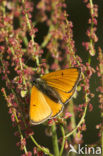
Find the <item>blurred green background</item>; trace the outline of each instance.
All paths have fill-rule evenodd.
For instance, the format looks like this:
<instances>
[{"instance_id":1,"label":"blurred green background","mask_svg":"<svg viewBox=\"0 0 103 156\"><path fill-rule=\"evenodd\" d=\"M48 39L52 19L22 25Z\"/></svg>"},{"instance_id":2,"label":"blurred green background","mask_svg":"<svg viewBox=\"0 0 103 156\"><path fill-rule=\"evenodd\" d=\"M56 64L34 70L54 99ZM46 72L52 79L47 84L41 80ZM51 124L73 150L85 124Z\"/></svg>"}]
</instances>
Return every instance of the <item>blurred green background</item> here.
<instances>
[{"instance_id":1,"label":"blurred green background","mask_svg":"<svg viewBox=\"0 0 103 156\"><path fill-rule=\"evenodd\" d=\"M87 40L88 39L85 33L88 27L88 22L89 14L88 10L83 2L82 1L84 0L66 0L66 2L68 6L67 11L69 15L69 19L72 21L74 26L73 31L76 49L77 49L77 53L82 59L84 64L87 61L88 57L88 52L86 52L84 47L82 47L82 42ZM8 109L6 105L6 103L0 91L0 124L0 156L19 156L20 154L19 148L16 147L16 143L18 142L18 138L14 136L15 129L13 128L11 122L10 117L8 113ZM88 112L86 117L87 131L83 133L84 140L84 144L92 144L97 142L98 140L98 130L96 130L96 125L100 123L100 114L98 106L99 104L97 96L98 96L96 89L97 88L99 84L99 80L95 73L94 77L93 75L91 81L91 91L95 94L95 98L90 102L93 104L94 108L92 112ZM99 5L99 10L98 24L97 29L98 27L97 34L99 39L97 44L96 45L96 50L99 45L103 50L103 0L94 0L93 2ZM44 130L45 127L42 125L38 126L35 126L34 129L35 135L38 142L39 143L45 146L47 146L51 148L51 138L49 137L45 137ZM96 67L98 63L97 60L97 55L99 54L96 54L96 56L92 58L92 62L91 63L94 68ZM39 27L38 27L41 34L42 34L45 28L45 26L42 30L40 25ZM3 83L0 79L0 85L1 87Z\"/></svg>"}]
</instances>

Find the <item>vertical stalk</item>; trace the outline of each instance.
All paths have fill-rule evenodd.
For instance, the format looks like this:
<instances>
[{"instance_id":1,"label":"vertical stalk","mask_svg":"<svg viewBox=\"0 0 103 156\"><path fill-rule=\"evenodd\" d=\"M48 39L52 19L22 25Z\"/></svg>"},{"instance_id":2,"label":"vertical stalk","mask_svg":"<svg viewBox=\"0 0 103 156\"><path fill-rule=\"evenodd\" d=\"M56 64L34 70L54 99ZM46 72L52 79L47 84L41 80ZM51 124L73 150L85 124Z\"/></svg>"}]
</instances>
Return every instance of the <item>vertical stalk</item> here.
<instances>
[{"instance_id":1,"label":"vertical stalk","mask_svg":"<svg viewBox=\"0 0 103 156\"><path fill-rule=\"evenodd\" d=\"M102 156L103 156L103 108L102 106L101 113L102 124L101 131L101 142L102 152ZM102 88L103 86L103 75L102 71L103 69L101 69L102 79L101 77ZM103 95L102 93L102 97L103 99ZM103 105L103 104L102 103L102 105Z\"/></svg>"},{"instance_id":2,"label":"vertical stalk","mask_svg":"<svg viewBox=\"0 0 103 156\"><path fill-rule=\"evenodd\" d=\"M61 124L60 129L61 127L62 137L62 143L60 152L60 156L62 156L64 148L65 140L66 140L65 136L65 132L63 126Z\"/></svg>"},{"instance_id":3,"label":"vertical stalk","mask_svg":"<svg viewBox=\"0 0 103 156\"><path fill-rule=\"evenodd\" d=\"M101 147L102 149L101 148L102 152L102 156L103 156L103 131L102 129L101 140Z\"/></svg>"},{"instance_id":4,"label":"vertical stalk","mask_svg":"<svg viewBox=\"0 0 103 156\"><path fill-rule=\"evenodd\" d=\"M103 156L103 104L101 98L102 99L103 99L103 94L101 90L100 93L101 97L100 96L101 99L99 99L100 105L102 106L101 109L101 124L102 122L100 131L101 135L101 144L102 152L102 156ZM98 56L99 62L99 71L101 75L101 86L103 89L103 61L102 63L103 57L103 53L101 49L102 48L99 48L99 52Z\"/></svg>"},{"instance_id":5,"label":"vertical stalk","mask_svg":"<svg viewBox=\"0 0 103 156\"><path fill-rule=\"evenodd\" d=\"M70 113L71 111L72 117L71 119L72 125L73 130L76 126L75 116L74 111L73 100L72 100L68 103L70 103L69 108ZM73 134L74 138L77 132L75 131Z\"/></svg>"},{"instance_id":6,"label":"vertical stalk","mask_svg":"<svg viewBox=\"0 0 103 156\"><path fill-rule=\"evenodd\" d=\"M73 100L70 100L69 103L70 103L69 108L70 113L71 111L72 117L71 119L72 127L74 130L76 126L76 121L74 111L74 107ZM77 131L78 130L74 131L73 136L74 139L75 137L75 136L77 132ZM76 145L75 143L74 148L77 149L77 144ZM75 156L75 153L72 153L72 156Z\"/></svg>"},{"instance_id":7,"label":"vertical stalk","mask_svg":"<svg viewBox=\"0 0 103 156\"><path fill-rule=\"evenodd\" d=\"M59 151L58 142L56 130L56 126L55 123L54 123L51 128L52 132L52 140L54 153L55 156L59 156Z\"/></svg>"}]
</instances>

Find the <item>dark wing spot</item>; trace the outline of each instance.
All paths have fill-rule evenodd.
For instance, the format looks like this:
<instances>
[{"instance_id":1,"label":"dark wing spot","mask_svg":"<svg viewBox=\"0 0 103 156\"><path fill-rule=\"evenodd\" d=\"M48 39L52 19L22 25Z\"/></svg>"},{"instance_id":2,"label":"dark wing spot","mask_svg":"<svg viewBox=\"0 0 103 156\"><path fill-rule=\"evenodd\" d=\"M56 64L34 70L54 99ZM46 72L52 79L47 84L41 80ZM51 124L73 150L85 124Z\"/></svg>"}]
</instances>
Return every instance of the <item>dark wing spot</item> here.
<instances>
[{"instance_id":1,"label":"dark wing spot","mask_svg":"<svg viewBox=\"0 0 103 156\"><path fill-rule=\"evenodd\" d=\"M63 76L64 75L63 71L61 75Z\"/></svg>"},{"instance_id":2,"label":"dark wing spot","mask_svg":"<svg viewBox=\"0 0 103 156\"><path fill-rule=\"evenodd\" d=\"M32 105L35 106L37 105Z\"/></svg>"}]
</instances>

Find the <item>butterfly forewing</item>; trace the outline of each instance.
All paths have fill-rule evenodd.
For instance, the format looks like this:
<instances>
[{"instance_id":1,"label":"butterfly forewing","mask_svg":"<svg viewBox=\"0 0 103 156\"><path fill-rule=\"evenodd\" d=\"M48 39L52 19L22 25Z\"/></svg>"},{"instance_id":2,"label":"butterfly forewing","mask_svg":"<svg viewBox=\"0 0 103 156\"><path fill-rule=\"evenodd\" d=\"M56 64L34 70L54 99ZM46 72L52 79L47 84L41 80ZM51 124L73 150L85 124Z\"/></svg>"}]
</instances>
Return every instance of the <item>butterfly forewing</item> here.
<instances>
[{"instance_id":1,"label":"butterfly forewing","mask_svg":"<svg viewBox=\"0 0 103 156\"><path fill-rule=\"evenodd\" d=\"M29 113L30 117L31 123L35 125L38 124L39 124L50 118L54 117L61 113L63 109L63 105L59 102L61 101L56 102L49 98L47 95L40 91L34 86L33 87L31 91L30 107L30 115Z\"/></svg>"},{"instance_id":2,"label":"butterfly forewing","mask_svg":"<svg viewBox=\"0 0 103 156\"><path fill-rule=\"evenodd\" d=\"M70 69L59 70L55 72L52 72L48 74L46 74L43 76L41 78L46 81L48 85L52 87L60 90L64 92L71 92L73 90L77 83L80 76L80 69L78 68L68 68Z\"/></svg>"},{"instance_id":3,"label":"butterfly forewing","mask_svg":"<svg viewBox=\"0 0 103 156\"><path fill-rule=\"evenodd\" d=\"M50 118L51 114L52 116L52 111L45 98L42 92L40 92L34 85L31 91L30 107L30 113L29 111L30 119L32 124L38 124L43 122L49 118Z\"/></svg>"}]
</instances>

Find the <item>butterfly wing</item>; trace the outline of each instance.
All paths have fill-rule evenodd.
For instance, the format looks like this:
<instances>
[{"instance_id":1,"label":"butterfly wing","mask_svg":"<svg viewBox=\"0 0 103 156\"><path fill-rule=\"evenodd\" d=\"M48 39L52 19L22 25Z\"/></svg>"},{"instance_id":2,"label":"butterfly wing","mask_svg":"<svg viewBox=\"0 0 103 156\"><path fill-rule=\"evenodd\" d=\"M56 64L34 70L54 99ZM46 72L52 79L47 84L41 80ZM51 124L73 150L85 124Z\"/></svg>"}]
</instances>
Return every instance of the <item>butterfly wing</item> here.
<instances>
[{"instance_id":1,"label":"butterfly wing","mask_svg":"<svg viewBox=\"0 0 103 156\"><path fill-rule=\"evenodd\" d=\"M72 92L72 91L75 87L77 83L80 76L80 69L78 68L68 68L70 69L59 70L55 72L52 72L48 74L43 75L45 76L40 77L47 82L48 86L50 86L54 88L58 89L64 92Z\"/></svg>"},{"instance_id":2,"label":"butterfly wing","mask_svg":"<svg viewBox=\"0 0 103 156\"><path fill-rule=\"evenodd\" d=\"M61 91L62 90L56 89L55 89L59 95L62 102L64 104L68 103L69 101L72 97L75 91L75 89L74 89L70 92L69 93Z\"/></svg>"},{"instance_id":3,"label":"butterfly wing","mask_svg":"<svg viewBox=\"0 0 103 156\"><path fill-rule=\"evenodd\" d=\"M42 123L43 122L49 118L51 116L52 112L52 111L45 98L42 92L41 92L34 86L33 85L31 92L30 105L30 109L29 114L31 123L35 125L38 124Z\"/></svg>"},{"instance_id":4,"label":"butterfly wing","mask_svg":"<svg viewBox=\"0 0 103 156\"><path fill-rule=\"evenodd\" d=\"M50 99L47 95L43 94L43 92L39 91L34 85L31 91L30 106L30 110L29 114L30 118L32 124L36 125L41 123L45 121L50 118L54 117L61 113L63 109L63 105L60 103L59 102L57 103Z\"/></svg>"},{"instance_id":5,"label":"butterfly wing","mask_svg":"<svg viewBox=\"0 0 103 156\"><path fill-rule=\"evenodd\" d=\"M44 95L44 96L46 100L46 101L50 107L52 111L52 114L50 118L52 117L56 117L58 115L62 112L63 108L64 107L62 103L59 102L61 101L56 102L49 98L48 96Z\"/></svg>"}]
</instances>

